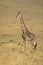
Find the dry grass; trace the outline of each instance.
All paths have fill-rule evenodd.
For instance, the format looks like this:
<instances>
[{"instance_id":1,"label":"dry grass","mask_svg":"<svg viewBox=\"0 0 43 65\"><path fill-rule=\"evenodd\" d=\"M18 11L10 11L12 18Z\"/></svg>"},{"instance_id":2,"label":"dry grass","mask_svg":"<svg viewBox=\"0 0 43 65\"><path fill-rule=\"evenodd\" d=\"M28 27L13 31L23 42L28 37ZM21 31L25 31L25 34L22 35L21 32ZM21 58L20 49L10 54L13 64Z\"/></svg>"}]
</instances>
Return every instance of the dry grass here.
<instances>
[{"instance_id":1,"label":"dry grass","mask_svg":"<svg viewBox=\"0 0 43 65\"><path fill-rule=\"evenodd\" d=\"M27 0L22 0L24 1L20 0L0 0L0 65L43 65L43 7L42 9L43 5L43 1L41 0L32 0L34 1L30 0L31 1ZM22 45L23 41L22 43L21 33L22 35L20 24L19 19L15 19L17 18L15 17L17 12L19 11L19 10L23 13L25 22L26 25L29 30L30 31L34 33L35 33L35 34L37 38L38 47L37 45L37 50L35 53L33 49L32 50L32 45L30 41L28 42L27 43L27 48L24 54L22 51Z\"/></svg>"}]
</instances>

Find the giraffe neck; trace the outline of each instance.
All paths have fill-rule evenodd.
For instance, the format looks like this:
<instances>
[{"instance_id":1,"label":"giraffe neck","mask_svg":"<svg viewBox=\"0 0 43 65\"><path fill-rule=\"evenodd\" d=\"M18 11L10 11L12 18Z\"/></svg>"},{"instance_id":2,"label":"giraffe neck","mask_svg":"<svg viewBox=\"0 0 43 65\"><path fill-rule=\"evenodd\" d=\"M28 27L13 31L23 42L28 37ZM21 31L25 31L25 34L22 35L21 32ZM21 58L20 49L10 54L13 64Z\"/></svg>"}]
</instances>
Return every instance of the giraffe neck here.
<instances>
[{"instance_id":1,"label":"giraffe neck","mask_svg":"<svg viewBox=\"0 0 43 65\"><path fill-rule=\"evenodd\" d=\"M25 23L23 19L23 16L21 14L20 21L21 25L21 29L24 31L26 31L26 28Z\"/></svg>"}]
</instances>

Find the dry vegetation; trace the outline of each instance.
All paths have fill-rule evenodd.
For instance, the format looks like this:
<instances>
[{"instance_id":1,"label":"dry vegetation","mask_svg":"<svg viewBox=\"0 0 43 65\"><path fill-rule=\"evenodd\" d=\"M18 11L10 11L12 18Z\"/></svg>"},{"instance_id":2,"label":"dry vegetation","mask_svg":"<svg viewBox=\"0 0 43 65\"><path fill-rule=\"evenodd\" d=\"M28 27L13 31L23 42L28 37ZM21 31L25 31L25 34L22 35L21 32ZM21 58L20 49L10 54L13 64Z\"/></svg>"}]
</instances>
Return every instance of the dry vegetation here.
<instances>
[{"instance_id":1,"label":"dry vegetation","mask_svg":"<svg viewBox=\"0 0 43 65\"><path fill-rule=\"evenodd\" d=\"M43 0L0 0L0 65L43 65ZM35 34L37 38L38 47L37 45L37 50L35 53L33 49L32 50L32 45L30 41L28 42L27 43L27 48L25 53L22 52L22 45L23 41L22 43L21 33L22 35L20 24L19 19L15 19L17 18L15 17L17 12L20 11L23 13L25 23L28 29L29 30L34 33L35 33Z\"/></svg>"}]
</instances>

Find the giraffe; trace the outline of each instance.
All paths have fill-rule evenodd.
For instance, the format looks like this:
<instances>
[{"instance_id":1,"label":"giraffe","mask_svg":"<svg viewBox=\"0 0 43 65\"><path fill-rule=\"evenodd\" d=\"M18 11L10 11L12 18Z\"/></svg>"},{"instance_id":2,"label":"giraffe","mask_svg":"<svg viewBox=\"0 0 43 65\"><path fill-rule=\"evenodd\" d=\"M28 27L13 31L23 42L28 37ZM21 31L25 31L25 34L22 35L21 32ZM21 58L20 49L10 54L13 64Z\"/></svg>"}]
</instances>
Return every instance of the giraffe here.
<instances>
[{"instance_id":1,"label":"giraffe","mask_svg":"<svg viewBox=\"0 0 43 65\"><path fill-rule=\"evenodd\" d=\"M21 18L20 19L21 27L22 32L23 44L24 48L23 46L23 53L26 49L26 43L27 39L29 41L31 41L35 51L36 51L37 43L35 34L31 33L26 26L24 21L23 16L21 12L18 12L16 16L17 17Z\"/></svg>"}]
</instances>

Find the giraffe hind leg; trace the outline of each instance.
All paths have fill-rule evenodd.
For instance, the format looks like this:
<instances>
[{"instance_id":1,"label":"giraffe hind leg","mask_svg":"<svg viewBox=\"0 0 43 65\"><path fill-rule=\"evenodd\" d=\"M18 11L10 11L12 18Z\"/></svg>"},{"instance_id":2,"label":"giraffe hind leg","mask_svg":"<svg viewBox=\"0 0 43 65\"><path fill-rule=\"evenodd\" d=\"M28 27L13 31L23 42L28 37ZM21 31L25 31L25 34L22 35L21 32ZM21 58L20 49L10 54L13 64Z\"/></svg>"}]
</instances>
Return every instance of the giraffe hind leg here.
<instances>
[{"instance_id":1,"label":"giraffe hind leg","mask_svg":"<svg viewBox=\"0 0 43 65\"><path fill-rule=\"evenodd\" d=\"M36 52L37 45L36 41L35 43L34 41L34 49Z\"/></svg>"}]
</instances>

